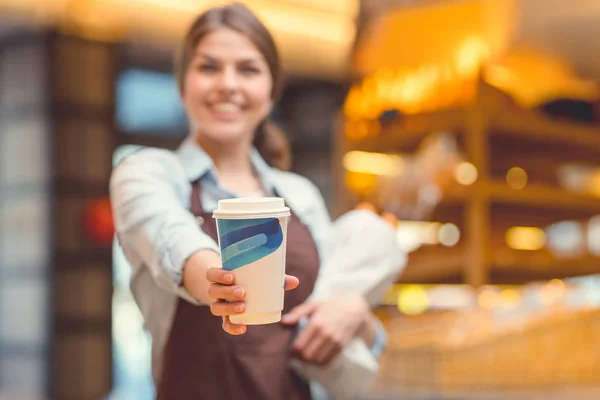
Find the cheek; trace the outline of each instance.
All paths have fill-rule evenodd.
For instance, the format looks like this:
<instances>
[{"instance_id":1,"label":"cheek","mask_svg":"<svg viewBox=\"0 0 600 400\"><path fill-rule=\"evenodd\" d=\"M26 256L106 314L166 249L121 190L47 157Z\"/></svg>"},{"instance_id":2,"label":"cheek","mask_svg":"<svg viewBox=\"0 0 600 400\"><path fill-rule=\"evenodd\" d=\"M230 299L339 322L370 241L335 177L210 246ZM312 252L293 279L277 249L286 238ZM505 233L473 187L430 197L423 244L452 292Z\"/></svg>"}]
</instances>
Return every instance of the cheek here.
<instances>
[{"instance_id":1,"label":"cheek","mask_svg":"<svg viewBox=\"0 0 600 400\"><path fill-rule=\"evenodd\" d=\"M271 111L272 107L272 100L270 96L270 93L269 93L264 97L261 102L262 107L261 105L260 115L261 119L266 117Z\"/></svg>"},{"instance_id":2,"label":"cheek","mask_svg":"<svg viewBox=\"0 0 600 400\"><path fill-rule=\"evenodd\" d=\"M183 98L185 103L187 104L194 101L196 99L203 97L209 90L207 81L197 74L189 73L186 77L183 88L184 92Z\"/></svg>"},{"instance_id":3,"label":"cheek","mask_svg":"<svg viewBox=\"0 0 600 400\"><path fill-rule=\"evenodd\" d=\"M271 111L272 105L271 90L270 85L263 83L256 86L252 92L253 101L256 106L257 111L261 114L261 118L265 116Z\"/></svg>"}]
</instances>

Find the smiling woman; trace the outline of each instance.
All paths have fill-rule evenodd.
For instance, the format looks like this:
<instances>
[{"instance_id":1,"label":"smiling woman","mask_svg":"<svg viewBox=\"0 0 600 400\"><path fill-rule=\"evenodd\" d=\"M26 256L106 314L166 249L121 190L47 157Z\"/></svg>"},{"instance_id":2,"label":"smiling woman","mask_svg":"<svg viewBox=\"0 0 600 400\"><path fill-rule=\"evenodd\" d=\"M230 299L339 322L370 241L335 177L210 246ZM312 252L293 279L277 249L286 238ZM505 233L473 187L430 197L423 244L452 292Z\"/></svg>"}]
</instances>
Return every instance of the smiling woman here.
<instances>
[{"instance_id":1,"label":"smiling woman","mask_svg":"<svg viewBox=\"0 0 600 400\"><path fill-rule=\"evenodd\" d=\"M192 122L192 128L197 132L195 137L201 144L210 145L211 141L228 142L237 142L241 140L246 147L248 142L253 139L255 127L265 119L272 106L271 98L273 85L268 66L264 58L256 49L251 41L240 33L228 28L222 28L209 33L198 46L187 68L181 87L183 101Z\"/></svg>"},{"instance_id":2,"label":"smiling woman","mask_svg":"<svg viewBox=\"0 0 600 400\"><path fill-rule=\"evenodd\" d=\"M175 154L165 150L145 149L128 156L115 168L111 181L111 195L118 236L132 266L132 291L152 335L153 373L159 399L215 399L266 400L270 399L311 400L311 382L302 378L289 368L292 357L300 357L307 363L326 365L337 356L351 338L356 338L371 348L381 331L361 294L342 295L309 307L304 307L316 281L320 262L324 259L331 223L322 197L317 188L306 178L276 169L269 159L274 153L270 147L282 148L281 142L265 139L266 132L275 132L266 120L281 89L281 72L278 52L271 34L257 17L245 6L236 3L208 10L193 22L177 55L175 70L180 94L190 125L189 135ZM282 197L291 210L286 237L286 266L285 289L296 289L284 295L284 313L295 313L284 322L247 327L234 319L246 311L246 302L255 294L235 280L240 271L221 269L217 225L211 214L220 200L246 197ZM225 244L244 248L244 257L259 259L282 247L283 238L277 224L263 220L252 226L234 230L225 229ZM318 316L303 328L298 327L298 319L314 314ZM222 258L234 268L237 261L224 249ZM307 334L295 336L297 329L306 329Z\"/></svg>"},{"instance_id":3,"label":"smiling woman","mask_svg":"<svg viewBox=\"0 0 600 400\"><path fill-rule=\"evenodd\" d=\"M175 72L182 99L190 120L195 140L208 151L219 143L227 142L246 148L252 141L260 150L264 141L264 122L281 90L281 83L279 58L276 46L270 34L261 22L250 13L240 12L217 13L215 9L206 13L193 24L185 38L176 58ZM239 10L246 9L238 4Z\"/></svg>"}]
</instances>

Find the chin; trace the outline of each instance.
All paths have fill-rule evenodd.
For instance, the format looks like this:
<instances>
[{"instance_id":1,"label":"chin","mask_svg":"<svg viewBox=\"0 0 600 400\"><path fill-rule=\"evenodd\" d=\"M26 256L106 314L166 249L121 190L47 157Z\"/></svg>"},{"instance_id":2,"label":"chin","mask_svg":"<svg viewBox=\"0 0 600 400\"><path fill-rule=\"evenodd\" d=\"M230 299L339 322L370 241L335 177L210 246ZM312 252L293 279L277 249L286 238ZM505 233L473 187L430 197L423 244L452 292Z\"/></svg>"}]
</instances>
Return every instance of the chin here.
<instances>
[{"instance_id":1,"label":"chin","mask_svg":"<svg viewBox=\"0 0 600 400\"><path fill-rule=\"evenodd\" d=\"M245 134L240 133L240 129L214 129L202 134L206 138L215 143L228 144L232 144L241 141L245 138Z\"/></svg>"}]
</instances>

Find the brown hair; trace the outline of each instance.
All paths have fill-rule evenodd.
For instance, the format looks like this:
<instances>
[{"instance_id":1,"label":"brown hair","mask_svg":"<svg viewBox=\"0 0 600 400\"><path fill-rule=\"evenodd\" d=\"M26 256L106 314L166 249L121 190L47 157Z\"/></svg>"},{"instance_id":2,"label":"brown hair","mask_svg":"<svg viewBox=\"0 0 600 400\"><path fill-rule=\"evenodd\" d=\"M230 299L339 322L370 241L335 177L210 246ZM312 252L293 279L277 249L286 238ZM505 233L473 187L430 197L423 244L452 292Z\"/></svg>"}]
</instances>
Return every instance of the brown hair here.
<instances>
[{"instance_id":1,"label":"brown hair","mask_svg":"<svg viewBox=\"0 0 600 400\"><path fill-rule=\"evenodd\" d=\"M272 85L271 97L273 101L278 100L282 87L282 75L278 51L274 40L269 31L256 15L245 6L239 3L234 3L226 6L212 8L197 17L188 30L175 58L175 74L180 92L183 94L185 76L198 44L204 36L220 28L226 28L239 32L252 41L266 60L272 79ZM254 143L266 162L273 166L277 161L270 158L271 154L279 153L274 149L269 149L269 143L273 141L266 137L271 134L266 125L267 121L263 121L257 128L254 139Z\"/></svg>"},{"instance_id":2,"label":"brown hair","mask_svg":"<svg viewBox=\"0 0 600 400\"><path fill-rule=\"evenodd\" d=\"M264 139L257 147L263 158L268 161L271 166L281 170L287 171L291 169L292 163L292 156L289 141L284 131L272 121L266 121L263 125L264 133Z\"/></svg>"}]
</instances>

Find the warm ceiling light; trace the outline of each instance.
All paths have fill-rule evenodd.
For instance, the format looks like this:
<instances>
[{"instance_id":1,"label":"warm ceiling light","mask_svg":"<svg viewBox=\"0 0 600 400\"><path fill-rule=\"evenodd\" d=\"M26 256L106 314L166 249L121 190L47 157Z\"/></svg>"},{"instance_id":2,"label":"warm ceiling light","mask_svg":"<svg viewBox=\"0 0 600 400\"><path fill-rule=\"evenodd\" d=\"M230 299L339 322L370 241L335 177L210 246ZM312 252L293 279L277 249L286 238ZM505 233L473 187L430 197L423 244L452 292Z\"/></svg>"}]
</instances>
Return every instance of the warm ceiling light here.
<instances>
[{"instance_id":1,"label":"warm ceiling light","mask_svg":"<svg viewBox=\"0 0 600 400\"><path fill-rule=\"evenodd\" d=\"M513 167L509 169L506 175L506 180L507 184L511 189L520 190L524 188L527 184L528 178L527 174L525 170L519 167Z\"/></svg>"},{"instance_id":2,"label":"warm ceiling light","mask_svg":"<svg viewBox=\"0 0 600 400\"><path fill-rule=\"evenodd\" d=\"M356 1L334 1L332 6L328 7L325 2L319 6L315 6L314 1L293 1L279 2L271 0L240 0L244 3L258 15L269 28L276 32L312 37L317 39L340 44L348 44L354 40L355 31L354 10L357 6L352 4ZM172 0L167 2L162 0L129 0L129 3L153 4L168 10L175 10L193 15L202 12L210 7L230 4L231 1L222 0L206 1Z\"/></svg>"},{"instance_id":3,"label":"warm ceiling light","mask_svg":"<svg viewBox=\"0 0 600 400\"><path fill-rule=\"evenodd\" d=\"M171 48L182 36L194 17L210 7L233 3L229 0L15 0L0 0L0 13L27 22L55 26L76 35L102 41L133 40ZM348 66L356 34L356 19L359 7L358 0L288 0L284 1L268 0L243 0L271 30L281 52L282 63L286 71L297 75L325 77L334 80L346 79Z\"/></svg>"},{"instance_id":4,"label":"warm ceiling light","mask_svg":"<svg viewBox=\"0 0 600 400\"><path fill-rule=\"evenodd\" d=\"M542 249L546 243L546 237L545 233L541 228L535 227L514 226L507 230L505 237L506 244L511 248L517 250L524 250L533 251Z\"/></svg>"},{"instance_id":5,"label":"warm ceiling light","mask_svg":"<svg viewBox=\"0 0 600 400\"><path fill-rule=\"evenodd\" d=\"M423 287L419 285L407 285L400 290L397 301L398 303L398 310L407 315L416 315L424 313L429 308L430 302L429 296L427 290Z\"/></svg>"},{"instance_id":6,"label":"warm ceiling light","mask_svg":"<svg viewBox=\"0 0 600 400\"><path fill-rule=\"evenodd\" d=\"M472 163L466 162L461 162L455 167L454 174L456 181L462 185L471 185L477 180L478 174L476 167Z\"/></svg>"},{"instance_id":7,"label":"warm ceiling light","mask_svg":"<svg viewBox=\"0 0 600 400\"><path fill-rule=\"evenodd\" d=\"M381 175L394 176L401 172L403 165L403 160L401 156L378 153L374 153L359 151L350 151L343 156L343 165L346 170L351 172L372 174L377 175Z\"/></svg>"},{"instance_id":8,"label":"warm ceiling light","mask_svg":"<svg viewBox=\"0 0 600 400\"><path fill-rule=\"evenodd\" d=\"M438 233L438 237L439 243L447 247L451 247L457 244L460 239L460 231L458 227L454 224L450 223L446 223L439 228Z\"/></svg>"}]
</instances>

